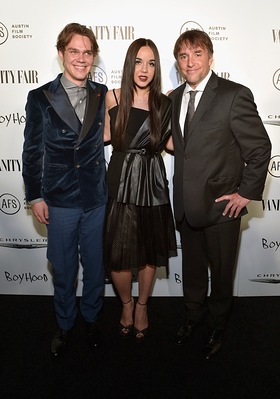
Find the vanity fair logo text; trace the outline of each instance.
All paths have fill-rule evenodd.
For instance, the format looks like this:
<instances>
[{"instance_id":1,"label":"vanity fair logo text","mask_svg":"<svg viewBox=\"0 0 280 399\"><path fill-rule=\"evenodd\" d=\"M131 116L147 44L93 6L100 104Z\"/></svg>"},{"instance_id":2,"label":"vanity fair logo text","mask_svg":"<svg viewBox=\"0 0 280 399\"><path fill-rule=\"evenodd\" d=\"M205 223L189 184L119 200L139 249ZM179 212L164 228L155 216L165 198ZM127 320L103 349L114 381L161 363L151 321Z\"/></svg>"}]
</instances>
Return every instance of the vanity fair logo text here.
<instances>
[{"instance_id":1,"label":"vanity fair logo text","mask_svg":"<svg viewBox=\"0 0 280 399\"><path fill-rule=\"evenodd\" d=\"M280 208L280 199L263 199L262 202L262 207L264 211L268 211L271 212L276 211L274 212L279 212Z\"/></svg>"},{"instance_id":2,"label":"vanity fair logo text","mask_svg":"<svg viewBox=\"0 0 280 399\"><path fill-rule=\"evenodd\" d=\"M0 172L21 172L22 168L22 163L21 159L2 159L4 158L0 159Z\"/></svg>"},{"instance_id":3,"label":"vanity fair logo text","mask_svg":"<svg viewBox=\"0 0 280 399\"><path fill-rule=\"evenodd\" d=\"M38 75L38 71L34 70L0 70L0 84L35 84L39 82Z\"/></svg>"},{"instance_id":4,"label":"vanity fair logo text","mask_svg":"<svg viewBox=\"0 0 280 399\"><path fill-rule=\"evenodd\" d=\"M94 33L97 40L134 40L134 27L132 26L108 26L104 25L106 26L89 26L89 27L93 32Z\"/></svg>"},{"instance_id":5,"label":"vanity fair logo text","mask_svg":"<svg viewBox=\"0 0 280 399\"><path fill-rule=\"evenodd\" d=\"M276 43L280 44L280 29L272 29L272 34L273 42Z\"/></svg>"}]
</instances>

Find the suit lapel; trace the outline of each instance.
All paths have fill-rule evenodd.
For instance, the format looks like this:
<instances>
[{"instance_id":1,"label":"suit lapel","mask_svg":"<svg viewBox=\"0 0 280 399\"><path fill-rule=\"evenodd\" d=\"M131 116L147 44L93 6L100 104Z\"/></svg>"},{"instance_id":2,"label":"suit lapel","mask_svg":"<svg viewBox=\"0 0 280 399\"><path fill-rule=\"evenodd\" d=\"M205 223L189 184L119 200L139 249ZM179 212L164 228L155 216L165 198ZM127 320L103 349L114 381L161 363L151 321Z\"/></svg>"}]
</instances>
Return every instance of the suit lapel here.
<instances>
[{"instance_id":1,"label":"suit lapel","mask_svg":"<svg viewBox=\"0 0 280 399\"><path fill-rule=\"evenodd\" d=\"M204 90L190 125L190 128L187 140L188 142L189 137L192 135L197 124L202 117L206 110L209 109L210 104L215 96L216 94L216 89L218 84L218 80L217 76L213 71L212 74Z\"/></svg>"},{"instance_id":2,"label":"suit lapel","mask_svg":"<svg viewBox=\"0 0 280 399\"><path fill-rule=\"evenodd\" d=\"M182 84L178 89L177 95L174 97L173 104L173 109L174 115L173 117L174 129L172 129L174 133L172 134L177 134L178 136L179 141L181 144L183 148L185 144L184 141L183 133L181 129L180 122L180 115L182 99L186 84Z\"/></svg>"},{"instance_id":3,"label":"suit lapel","mask_svg":"<svg viewBox=\"0 0 280 399\"><path fill-rule=\"evenodd\" d=\"M55 111L64 122L78 135L79 135L78 142L79 143L84 139L92 125L96 115L100 100L100 93L101 89L92 82L88 81L87 86L87 106L85 111L85 115L84 122L82 126L76 114L60 81L61 73L50 85L48 90L45 90L44 93L50 103Z\"/></svg>"},{"instance_id":4,"label":"suit lapel","mask_svg":"<svg viewBox=\"0 0 280 399\"><path fill-rule=\"evenodd\" d=\"M85 116L81 131L79 136L78 143L79 143L84 139L92 125L96 116L96 115L100 100L100 88L97 88L95 85L91 84L88 80L87 87L87 104L85 112Z\"/></svg>"},{"instance_id":5,"label":"suit lapel","mask_svg":"<svg viewBox=\"0 0 280 399\"><path fill-rule=\"evenodd\" d=\"M44 91L45 95L55 111L64 122L78 135L81 129L81 125L72 106L64 89L60 82L60 74L57 79L51 83L49 89Z\"/></svg>"}]
</instances>

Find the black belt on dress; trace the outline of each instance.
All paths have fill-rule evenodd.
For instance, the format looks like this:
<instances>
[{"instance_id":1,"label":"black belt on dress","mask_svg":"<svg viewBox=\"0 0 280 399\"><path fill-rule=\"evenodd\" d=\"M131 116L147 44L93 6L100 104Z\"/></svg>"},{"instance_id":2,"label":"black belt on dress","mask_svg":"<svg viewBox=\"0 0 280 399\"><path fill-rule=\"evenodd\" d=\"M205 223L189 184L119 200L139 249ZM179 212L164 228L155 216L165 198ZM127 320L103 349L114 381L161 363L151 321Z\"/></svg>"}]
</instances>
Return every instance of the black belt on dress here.
<instances>
[{"instance_id":1,"label":"black belt on dress","mask_svg":"<svg viewBox=\"0 0 280 399\"><path fill-rule=\"evenodd\" d=\"M129 149L124 152L129 153L136 153L141 155L145 155L147 151L145 148L141 148L143 149Z\"/></svg>"}]
</instances>

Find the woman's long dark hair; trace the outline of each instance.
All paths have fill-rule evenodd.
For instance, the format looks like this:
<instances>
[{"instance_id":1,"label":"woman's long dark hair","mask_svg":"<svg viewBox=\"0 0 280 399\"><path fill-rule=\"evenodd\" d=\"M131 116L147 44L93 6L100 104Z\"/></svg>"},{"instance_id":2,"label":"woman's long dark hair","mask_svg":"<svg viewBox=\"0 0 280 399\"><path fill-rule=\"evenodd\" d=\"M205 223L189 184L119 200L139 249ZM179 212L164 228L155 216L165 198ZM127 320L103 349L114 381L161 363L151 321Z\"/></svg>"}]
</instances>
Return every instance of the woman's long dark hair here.
<instances>
[{"instance_id":1,"label":"woman's long dark hair","mask_svg":"<svg viewBox=\"0 0 280 399\"><path fill-rule=\"evenodd\" d=\"M149 46L154 53L155 65L155 72L154 77L150 84L148 104L150 115L150 136L151 148L155 149L160 142L161 130L160 116L161 96L161 73L159 52L153 41L149 39L140 38L132 42L128 49L124 63L121 85L121 91L119 104L119 108L116 120L115 128L116 146L118 150L122 149L125 141L125 135L129 116L133 101L134 91L136 87L134 79L135 64L138 52L142 46Z\"/></svg>"}]
</instances>

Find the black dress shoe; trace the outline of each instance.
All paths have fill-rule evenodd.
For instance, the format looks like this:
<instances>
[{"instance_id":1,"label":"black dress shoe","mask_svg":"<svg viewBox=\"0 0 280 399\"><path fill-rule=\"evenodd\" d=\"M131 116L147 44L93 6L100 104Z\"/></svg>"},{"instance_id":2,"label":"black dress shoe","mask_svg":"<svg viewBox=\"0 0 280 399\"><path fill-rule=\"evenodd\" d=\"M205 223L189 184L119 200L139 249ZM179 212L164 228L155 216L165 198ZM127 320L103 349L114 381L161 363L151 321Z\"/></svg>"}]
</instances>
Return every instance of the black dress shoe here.
<instances>
[{"instance_id":1,"label":"black dress shoe","mask_svg":"<svg viewBox=\"0 0 280 399\"><path fill-rule=\"evenodd\" d=\"M206 360L210 360L220 349L222 345L222 331L217 330L213 330L209 336L208 339L207 344L204 346L203 351L203 356Z\"/></svg>"},{"instance_id":2,"label":"black dress shoe","mask_svg":"<svg viewBox=\"0 0 280 399\"><path fill-rule=\"evenodd\" d=\"M99 325L96 323L87 323L86 329L87 337L87 342L90 349L96 349L101 343L101 333Z\"/></svg>"},{"instance_id":3,"label":"black dress shoe","mask_svg":"<svg viewBox=\"0 0 280 399\"><path fill-rule=\"evenodd\" d=\"M183 344L186 341L192 336L194 328L195 327L197 323L193 321L186 321L184 325L180 327L176 337L176 343L179 345Z\"/></svg>"},{"instance_id":4,"label":"black dress shoe","mask_svg":"<svg viewBox=\"0 0 280 399\"><path fill-rule=\"evenodd\" d=\"M53 358L57 358L61 356L66 350L68 346L68 345L70 330L64 330L60 328L55 334L51 342L51 355Z\"/></svg>"}]
</instances>

